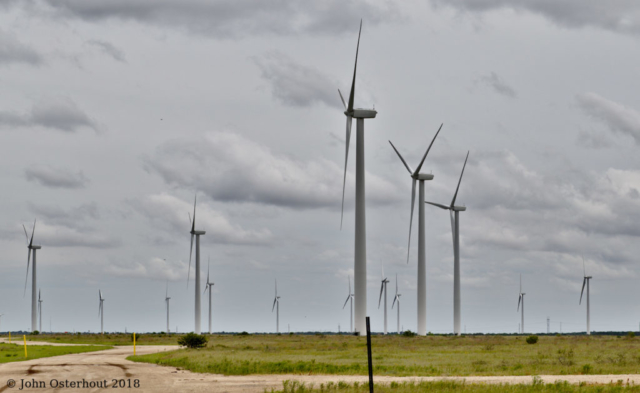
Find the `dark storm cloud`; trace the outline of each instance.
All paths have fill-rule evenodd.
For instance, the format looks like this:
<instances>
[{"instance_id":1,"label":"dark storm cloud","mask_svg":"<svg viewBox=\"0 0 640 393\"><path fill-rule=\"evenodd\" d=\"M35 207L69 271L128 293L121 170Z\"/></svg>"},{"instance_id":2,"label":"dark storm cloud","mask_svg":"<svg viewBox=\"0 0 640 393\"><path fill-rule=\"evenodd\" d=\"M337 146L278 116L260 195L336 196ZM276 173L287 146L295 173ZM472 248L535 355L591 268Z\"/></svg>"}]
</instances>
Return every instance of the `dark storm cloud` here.
<instances>
[{"instance_id":1,"label":"dark storm cloud","mask_svg":"<svg viewBox=\"0 0 640 393\"><path fill-rule=\"evenodd\" d=\"M213 199L229 202L249 202L298 209L330 208L339 210L341 205L343 168L333 162L323 159L312 161L300 161L288 156L275 154L268 148L234 133L228 132L210 133L199 139L177 139L166 142L157 148L154 155L143 160L147 171L158 174L169 185L183 187L204 192ZM374 205L386 205L398 202L399 197L394 184L372 173L367 173L367 203ZM354 177L348 172L347 177L347 189L353 189ZM345 206L352 206L352 198L346 198ZM211 170L202 171L203 166Z\"/></svg>"},{"instance_id":2,"label":"dark storm cloud","mask_svg":"<svg viewBox=\"0 0 640 393\"><path fill-rule=\"evenodd\" d=\"M329 0L320 2L277 0L224 0L218 1L196 0L175 1L165 0L114 0L103 2L76 0L43 0L59 16L70 18L78 18L88 21L97 21L113 19L143 23L163 27L174 27L194 33L219 38L239 38L247 36L266 34L277 35L312 34L339 34L357 29L360 18L373 25L396 19L397 15L396 7L390 1L381 4L359 0Z\"/></svg>"},{"instance_id":3,"label":"dark storm cloud","mask_svg":"<svg viewBox=\"0 0 640 393\"><path fill-rule=\"evenodd\" d=\"M98 125L71 100L66 98L40 100L35 103L29 112L21 114L9 111L0 111L0 127L5 128L33 127L38 126L57 130L70 133L74 133L81 128L91 128L98 132Z\"/></svg>"},{"instance_id":4,"label":"dark storm cloud","mask_svg":"<svg viewBox=\"0 0 640 393\"><path fill-rule=\"evenodd\" d=\"M510 86L503 81L495 72L491 72L490 74L482 76L480 79L481 82L486 85L493 89L493 91L501 95L505 96L509 98L517 98L517 92Z\"/></svg>"},{"instance_id":5,"label":"dark storm cloud","mask_svg":"<svg viewBox=\"0 0 640 393\"><path fill-rule=\"evenodd\" d=\"M591 92L581 94L576 97L578 103L584 112L591 117L605 124L612 132L632 137L636 144L640 144L640 114L636 110L632 109Z\"/></svg>"},{"instance_id":6,"label":"dark storm cloud","mask_svg":"<svg viewBox=\"0 0 640 393\"><path fill-rule=\"evenodd\" d=\"M291 106L306 107L321 103L331 107L342 108L336 87L338 83L314 67L310 67L298 64L284 54L277 52L271 52L252 59L260 69L262 78L268 82L274 98L285 105Z\"/></svg>"},{"instance_id":7,"label":"dark storm cloud","mask_svg":"<svg viewBox=\"0 0 640 393\"><path fill-rule=\"evenodd\" d=\"M463 11L480 13L503 9L511 9L517 11L528 11L542 16L559 26L570 28L594 27L617 32L635 34L640 33L640 11L635 0L583 1L571 0L430 0L431 4L437 7L451 7Z\"/></svg>"},{"instance_id":8,"label":"dark storm cloud","mask_svg":"<svg viewBox=\"0 0 640 393\"><path fill-rule=\"evenodd\" d=\"M3 65L15 63L24 63L32 65L39 65L43 63L43 58L38 52L27 45L18 40L15 35L4 31L0 29L0 65Z\"/></svg>"},{"instance_id":9,"label":"dark storm cloud","mask_svg":"<svg viewBox=\"0 0 640 393\"><path fill-rule=\"evenodd\" d=\"M26 180L36 182L46 187L53 188L58 188L75 189L84 188L88 184L89 180L81 171L74 172L66 169L62 169L44 165L34 165L24 170Z\"/></svg>"},{"instance_id":10,"label":"dark storm cloud","mask_svg":"<svg viewBox=\"0 0 640 393\"><path fill-rule=\"evenodd\" d=\"M98 40L94 39L87 41L87 44L93 46L97 48L101 51L114 59L119 62L126 63L125 53L120 49L116 47L112 44L106 41Z\"/></svg>"}]
</instances>

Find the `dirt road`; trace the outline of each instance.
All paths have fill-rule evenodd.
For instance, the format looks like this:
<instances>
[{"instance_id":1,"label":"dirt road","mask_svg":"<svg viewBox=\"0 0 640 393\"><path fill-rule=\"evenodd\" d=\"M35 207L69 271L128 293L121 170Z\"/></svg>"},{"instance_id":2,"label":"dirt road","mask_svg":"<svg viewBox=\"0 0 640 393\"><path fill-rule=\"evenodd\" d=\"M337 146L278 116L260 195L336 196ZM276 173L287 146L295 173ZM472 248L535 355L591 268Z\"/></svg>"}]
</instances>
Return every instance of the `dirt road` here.
<instances>
[{"instance_id":1,"label":"dirt road","mask_svg":"<svg viewBox=\"0 0 640 393\"><path fill-rule=\"evenodd\" d=\"M21 362L0 364L0 392L6 393L19 390L30 392L62 392L71 391L96 392L104 390L104 386L111 388L114 384L121 390L141 392L263 392L265 388L281 388L283 380L295 380L309 384L317 385L331 381L366 382L367 376L297 375L268 375L228 376L205 374L198 374L174 368L127 361L126 357L132 354L132 347L118 347L104 351L66 355ZM375 377L375 382L407 381L465 380L469 383L532 383L532 376L468 377L402 377ZM583 381L591 383L607 383L621 380L640 384L640 375L576 375L574 376L540 376L542 380L549 383L559 380L565 380L571 383ZM137 354L145 354L176 349L176 346L137 346ZM11 388L6 385L9 379L15 380L16 386Z\"/></svg>"}]
</instances>

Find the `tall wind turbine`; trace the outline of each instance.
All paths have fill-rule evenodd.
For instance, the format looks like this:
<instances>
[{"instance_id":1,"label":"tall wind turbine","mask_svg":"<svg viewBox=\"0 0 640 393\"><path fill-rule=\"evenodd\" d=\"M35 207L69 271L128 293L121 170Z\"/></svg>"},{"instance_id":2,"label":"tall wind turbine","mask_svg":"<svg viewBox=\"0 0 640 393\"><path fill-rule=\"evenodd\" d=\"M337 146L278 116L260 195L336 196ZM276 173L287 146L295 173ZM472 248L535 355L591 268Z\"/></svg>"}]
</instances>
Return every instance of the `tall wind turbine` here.
<instances>
[{"instance_id":1,"label":"tall wind turbine","mask_svg":"<svg viewBox=\"0 0 640 393\"><path fill-rule=\"evenodd\" d=\"M23 224L23 227L27 241L28 253L28 260L27 271L25 281L25 285L24 294L26 294L26 290L29 270L30 261L33 260L32 279L32 292L31 315L31 332L37 330L37 301L36 292L37 286L36 253L37 250L41 249L41 245L34 245L33 242L35 230L36 220L34 222L31 238L28 237L27 231L25 226ZM31 258L32 252L33 254L33 258Z\"/></svg>"},{"instance_id":2,"label":"tall wind turbine","mask_svg":"<svg viewBox=\"0 0 640 393\"><path fill-rule=\"evenodd\" d=\"M398 306L397 311L397 333L400 334L400 298L401 294L398 293L398 288L397 273L396 276L396 291L392 305L392 310L397 301Z\"/></svg>"},{"instance_id":3,"label":"tall wind turbine","mask_svg":"<svg viewBox=\"0 0 640 393\"><path fill-rule=\"evenodd\" d=\"M354 295L351 290L350 279L350 277L348 277L348 281L349 289L348 296L343 306L343 310L344 309L346 305L350 300L350 332L353 333L353 299Z\"/></svg>"},{"instance_id":4,"label":"tall wind turbine","mask_svg":"<svg viewBox=\"0 0 640 393\"><path fill-rule=\"evenodd\" d=\"M345 168L344 172L341 220L341 228L344 208L344 199L351 127L353 118L357 119L356 152L356 192L355 215L355 242L354 265L355 323L355 331L360 334L366 332L366 260L366 219L365 196L365 157L364 134L364 119L374 119L377 113L375 109L354 109L355 85L360 36L362 25L361 20L352 83L348 104L346 104L340 91L338 90L345 109L344 113L347 119L346 130Z\"/></svg>"},{"instance_id":5,"label":"tall wind turbine","mask_svg":"<svg viewBox=\"0 0 640 393\"><path fill-rule=\"evenodd\" d=\"M523 334L525 330L524 329L524 299L525 293L522 292L522 286L521 273L520 276L520 290L519 294L518 307L517 311L520 310L521 314L521 322L520 326L521 332L519 333ZM522 303L522 307L520 307L520 303Z\"/></svg>"},{"instance_id":6,"label":"tall wind turbine","mask_svg":"<svg viewBox=\"0 0 640 393\"><path fill-rule=\"evenodd\" d=\"M205 234L205 231L197 230L195 229L196 213L196 197L194 197L194 203L193 220L189 214L191 226L190 235L191 233L191 241L188 276L188 281L189 283L191 261L193 248L194 236L196 241L195 279L195 328L194 330L196 334L201 334L201 303L200 280L200 236Z\"/></svg>"},{"instance_id":7,"label":"tall wind turbine","mask_svg":"<svg viewBox=\"0 0 640 393\"><path fill-rule=\"evenodd\" d=\"M167 334L170 334L169 323L169 302L171 298L168 295L168 282L167 280L166 289L166 293L165 297L167 316Z\"/></svg>"},{"instance_id":8,"label":"tall wind turbine","mask_svg":"<svg viewBox=\"0 0 640 393\"><path fill-rule=\"evenodd\" d=\"M103 313L104 309L103 304L104 300L105 300L102 295L101 290L99 290L99 313L101 321L101 334L104 334L103 323Z\"/></svg>"},{"instance_id":9,"label":"tall wind turbine","mask_svg":"<svg viewBox=\"0 0 640 393\"><path fill-rule=\"evenodd\" d=\"M280 296L278 296L277 291L277 279L275 282L275 294L274 301L272 309L272 313L275 307L276 309L276 333L279 333L279 302Z\"/></svg>"},{"instance_id":10,"label":"tall wind turbine","mask_svg":"<svg viewBox=\"0 0 640 393\"><path fill-rule=\"evenodd\" d=\"M384 301L385 299L384 306L384 333L386 336L387 332L387 285L390 281L385 277L383 267L382 269L382 273L381 288L379 300L379 304L378 308L380 308L383 292L384 290Z\"/></svg>"},{"instance_id":11,"label":"tall wind turbine","mask_svg":"<svg viewBox=\"0 0 640 393\"><path fill-rule=\"evenodd\" d=\"M38 290L38 305L39 323L39 332L42 333L42 304L43 300L41 298L41 292L42 291Z\"/></svg>"},{"instance_id":12,"label":"tall wind turbine","mask_svg":"<svg viewBox=\"0 0 640 393\"><path fill-rule=\"evenodd\" d=\"M212 282L210 282L209 269L209 264L210 260L208 260L207 281L205 287L205 293L209 290L209 320L208 318L209 326L209 334L212 334L212 288L215 284Z\"/></svg>"},{"instance_id":13,"label":"tall wind turbine","mask_svg":"<svg viewBox=\"0 0 640 393\"><path fill-rule=\"evenodd\" d=\"M407 258L407 263L409 262L409 258L412 223L415 200L416 182L419 181L419 217L418 240L418 264L417 268L418 280L417 302L418 326L417 331L419 335L427 335L426 321L427 315L426 311L427 307L426 296L426 272L425 249L425 211L424 207L425 195L424 181L431 180L435 177L431 174L424 174L420 173L423 164L431 148L443 125L441 124L432 141L415 171L409 166L390 140L389 142L409 173L412 180L411 203L410 223Z\"/></svg>"},{"instance_id":14,"label":"tall wind turbine","mask_svg":"<svg viewBox=\"0 0 640 393\"><path fill-rule=\"evenodd\" d=\"M590 336L590 294L589 287L590 279L592 279L592 276L586 276L586 270L585 266L584 257L583 258L583 284L579 304L581 304L581 300L585 289L585 283L587 290L586 301L587 315L587 319L586 334Z\"/></svg>"},{"instance_id":15,"label":"tall wind turbine","mask_svg":"<svg viewBox=\"0 0 640 393\"><path fill-rule=\"evenodd\" d=\"M459 245L460 241L459 230L459 212L467 210L465 206L456 206L455 204L463 174L465 169L469 154L468 152L463 166L457 187L450 205L446 206L438 203L426 202L427 203L441 208L447 210L449 210L452 230L454 258L454 334L459 335L461 334L461 305L460 282L460 252Z\"/></svg>"}]
</instances>

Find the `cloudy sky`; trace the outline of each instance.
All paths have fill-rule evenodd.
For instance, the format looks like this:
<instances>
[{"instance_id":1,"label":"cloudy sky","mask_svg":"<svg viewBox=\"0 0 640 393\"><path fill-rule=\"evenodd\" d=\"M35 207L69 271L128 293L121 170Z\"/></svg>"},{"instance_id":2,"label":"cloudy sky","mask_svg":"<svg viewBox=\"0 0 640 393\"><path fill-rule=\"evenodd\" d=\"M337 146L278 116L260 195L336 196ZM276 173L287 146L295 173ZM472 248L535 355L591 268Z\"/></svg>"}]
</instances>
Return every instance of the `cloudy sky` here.
<instances>
[{"instance_id":1,"label":"cloudy sky","mask_svg":"<svg viewBox=\"0 0 640 393\"><path fill-rule=\"evenodd\" d=\"M37 217L38 283L43 295L43 327L59 331L98 331L98 288L105 294L105 330L158 331L165 328L165 286L168 281L172 305L171 329L193 331L193 265L188 289L189 212L198 193L198 229L202 229L203 281L210 257L215 331L274 332L276 316L271 311L275 278L281 295L281 330L304 331L348 329L350 312L342 307L353 268L355 151L350 152L344 229L339 230L344 144L344 117L337 88L349 91L359 20L363 19L355 106L377 108L379 117L366 123L368 273L368 311L375 330L382 330L382 311L377 308L382 264L391 281L389 292L394 293L396 273L402 297L401 326L416 330L416 231L414 226L410 263L406 263L411 180L387 141L391 139L414 167L441 123L445 125L423 168L436 176L425 188L428 201L450 202L467 150L471 154L457 201L469 209L461 215L462 325L470 332L516 332L520 318L516 310L520 273L526 294L526 330L544 331L549 316L553 332L585 330L585 306L579 306L583 255L591 281L592 330L636 330L640 321L638 290L640 239L640 77L640 5L631 0L586 3L575 0L429 0L370 2L365 0L300 2L276 0L169 1L0 0L0 269L1 330L30 328L30 296L23 297L27 252L22 224L30 230ZM452 332L452 245L447 212L427 207L428 331ZM393 310L388 325L397 323Z\"/></svg>"}]
</instances>

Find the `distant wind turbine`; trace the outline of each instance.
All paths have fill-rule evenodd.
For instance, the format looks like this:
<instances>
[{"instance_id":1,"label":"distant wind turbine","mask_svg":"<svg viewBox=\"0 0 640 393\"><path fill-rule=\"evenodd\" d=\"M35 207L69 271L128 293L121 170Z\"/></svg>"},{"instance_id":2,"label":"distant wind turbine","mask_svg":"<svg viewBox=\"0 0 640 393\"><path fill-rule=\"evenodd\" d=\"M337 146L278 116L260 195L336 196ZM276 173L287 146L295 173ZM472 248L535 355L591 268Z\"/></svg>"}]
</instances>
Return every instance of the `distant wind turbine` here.
<instances>
[{"instance_id":1,"label":"distant wind turbine","mask_svg":"<svg viewBox=\"0 0 640 393\"><path fill-rule=\"evenodd\" d=\"M207 281L205 287L205 293L209 290L209 316L208 314L209 320L208 318L209 325L208 323L209 329L209 334L212 334L212 287L214 286L214 282L210 282L209 270L209 266L210 260L208 259Z\"/></svg>"},{"instance_id":2,"label":"distant wind turbine","mask_svg":"<svg viewBox=\"0 0 640 393\"><path fill-rule=\"evenodd\" d=\"M101 290L99 290L99 313L101 321L101 334L104 334L103 323L103 319L104 313L103 315L104 310L103 303L105 299L104 299L102 295Z\"/></svg>"},{"instance_id":3,"label":"distant wind turbine","mask_svg":"<svg viewBox=\"0 0 640 393\"><path fill-rule=\"evenodd\" d=\"M276 309L276 333L279 333L279 302L280 296L278 296L277 291L277 280L275 280L275 294L274 301L272 309L272 313L275 307Z\"/></svg>"},{"instance_id":4,"label":"distant wind turbine","mask_svg":"<svg viewBox=\"0 0 640 393\"><path fill-rule=\"evenodd\" d=\"M38 305L39 323L39 327L38 331L42 333L42 304L43 300L41 298L41 293L39 289L38 292Z\"/></svg>"},{"instance_id":5,"label":"distant wind turbine","mask_svg":"<svg viewBox=\"0 0 640 393\"><path fill-rule=\"evenodd\" d=\"M435 175L429 174L422 174L420 171L429 152L443 125L441 124L415 171L410 167L390 140L389 142L409 173L412 180L411 203L410 223L407 256L407 263L409 262L410 244L411 239L412 223L415 200L416 182L419 182L419 205L418 250L417 278L418 284L417 299L418 335L427 335L427 326L426 321L427 315L426 311L427 307L425 244L425 211L424 207L425 197L425 186L424 182L433 179Z\"/></svg>"},{"instance_id":6,"label":"distant wind turbine","mask_svg":"<svg viewBox=\"0 0 640 393\"><path fill-rule=\"evenodd\" d=\"M195 229L196 215L196 197L194 197L194 205L193 220L189 214L189 219L191 224L191 228L190 232L191 236L191 242L189 264L188 278L187 287L189 281L190 273L190 269L193 247L194 236L195 236L196 244L195 271L195 328L194 330L196 334L201 334L201 307L200 276L200 236L205 234L205 231L197 230Z\"/></svg>"},{"instance_id":7,"label":"distant wind turbine","mask_svg":"<svg viewBox=\"0 0 640 393\"><path fill-rule=\"evenodd\" d=\"M360 36L362 25L361 20L352 83L348 105L339 90L340 97L345 108L344 113L347 119L346 126L345 167L343 179L343 189L341 219L341 228L344 209L344 199L351 127L353 118L357 118L356 153L356 192L355 215L355 237L354 270L355 316L355 331L361 334L366 331L366 311L367 307L366 290L366 218L365 195L365 168L364 119L374 119L377 113L375 109L354 109L355 87L357 64Z\"/></svg>"},{"instance_id":8,"label":"distant wind turbine","mask_svg":"<svg viewBox=\"0 0 640 393\"><path fill-rule=\"evenodd\" d=\"M587 317L586 334L590 336L590 284L590 279L592 279L592 276L586 276L586 270L585 266L584 257L583 258L583 282L579 305L581 302L584 291L586 285L587 290L586 301Z\"/></svg>"},{"instance_id":9,"label":"distant wind turbine","mask_svg":"<svg viewBox=\"0 0 640 393\"><path fill-rule=\"evenodd\" d=\"M170 300L171 299L168 295L168 282L167 280L166 287L166 291L165 300L166 304L167 320L167 334L170 334L169 321Z\"/></svg>"},{"instance_id":10,"label":"distant wind turbine","mask_svg":"<svg viewBox=\"0 0 640 393\"><path fill-rule=\"evenodd\" d=\"M348 302L350 302L350 332L353 333L353 299L354 295L351 290L350 279L348 276L348 280L349 290L347 298L343 306L343 310Z\"/></svg>"},{"instance_id":11,"label":"distant wind turbine","mask_svg":"<svg viewBox=\"0 0 640 393\"><path fill-rule=\"evenodd\" d=\"M34 245L33 242L36 223L36 219L34 221L31 238L29 238L26 228L23 224L23 227L27 241L28 253L28 260L27 271L25 281L25 285L24 294L26 294L26 290L29 270L30 261L33 260L32 279L32 291L31 314L31 332L35 331L37 328L37 293L36 295L37 286L36 251L42 248L40 245ZM30 257L33 252L33 258Z\"/></svg>"},{"instance_id":12,"label":"distant wind turbine","mask_svg":"<svg viewBox=\"0 0 640 393\"><path fill-rule=\"evenodd\" d=\"M397 333L400 334L400 298L401 294L399 293L398 292L398 286L397 273L396 276L396 291L392 305L392 310L397 301L398 306L397 311Z\"/></svg>"},{"instance_id":13,"label":"distant wind turbine","mask_svg":"<svg viewBox=\"0 0 640 393\"><path fill-rule=\"evenodd\" d=\"M521 273L520 275L520 290L519 294L518 307L517 311L520 310L521 314L521 321L520 328L521 332L519 333L523 334L524 332L524 299L525 293L522 292L522 286ZM521 302L522 303L522 307L520 307Z\"/></svg>"},{"instance_id":14,"label":"distant wind turbine","mask_svg":"<svg viewBox=\"0 0 640 393\"><path fill-rule=\"evenodd\" d=\"M382 269L382 273L381 288L379 300L379 304L378 308L380 308L383 293L384 291L384 333L386 336L387 332L387 285L390 281L385 277L383 267Z\"/></svg>"},{"instance_id":15,"label":"distant wind turbine","mask_svg":"<svg viewBox=\"0 0 640 393\"><path fill-rule=\"evenodd\" d=\"M454 334L459 335L461 334L460 326L461 322L461 305L460 282L460 252L459 245L460 241L459 228L460 219L459 218L459 212L467 210L465 206L456 206L455 204L458 193L468 158L470 152L468 152L463 166L457 187L450 205L448 206L430 202L425 202L449 211L450 215L453 241L454 261Z\"/></svg>"}]
</instances>

